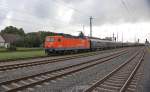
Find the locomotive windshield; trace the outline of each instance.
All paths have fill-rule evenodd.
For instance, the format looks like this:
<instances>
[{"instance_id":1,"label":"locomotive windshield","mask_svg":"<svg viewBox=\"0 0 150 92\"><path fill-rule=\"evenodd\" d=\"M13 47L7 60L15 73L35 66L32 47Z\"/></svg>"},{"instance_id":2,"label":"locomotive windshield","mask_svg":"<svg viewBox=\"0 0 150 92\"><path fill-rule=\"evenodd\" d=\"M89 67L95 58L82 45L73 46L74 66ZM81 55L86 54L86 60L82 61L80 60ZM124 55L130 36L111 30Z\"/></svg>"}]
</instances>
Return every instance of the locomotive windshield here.
<instances>
[{"instance_id":1,"label":"locomotive windshield","mask_svg":"<svg viewBox=\"0 0 150 92\"><path fill-rule=\"evenodd\" d=\"M49 42L54 42L54 38L47 38L46 41Z\"/></svg>"}]
</instances>

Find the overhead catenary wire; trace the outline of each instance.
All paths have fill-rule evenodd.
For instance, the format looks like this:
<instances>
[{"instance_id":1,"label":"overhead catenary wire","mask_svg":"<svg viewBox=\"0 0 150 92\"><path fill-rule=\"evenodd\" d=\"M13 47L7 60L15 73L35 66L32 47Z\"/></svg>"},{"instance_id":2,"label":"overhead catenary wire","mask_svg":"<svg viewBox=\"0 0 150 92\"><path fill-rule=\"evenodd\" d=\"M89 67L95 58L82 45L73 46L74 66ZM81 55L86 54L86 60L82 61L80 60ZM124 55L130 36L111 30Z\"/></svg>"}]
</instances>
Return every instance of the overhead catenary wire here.
<instances>
[{"instance_id":1,"label":"overhead catenary wire","mask_svg":"<svg viewBox=\"0 0 150 92\"><path fill-rule=\"evenodd\" d=\"M130 20L131 22L134 21L134 17L135 19L138 14L136 14L136 9L132 6L131 8L131 4L127 1L129 0L121 0L122 4L122 6L123 4L125 8L128 9L129 14L129 18L132 20ZM136 37L133 37L133 38L135 42ZM136 34L137 34L137 33L136 32Z\"/></svg>"},{"instance_id":2,"label":"overhead catenary wire","mask_svg":"<svg viewBox=\"0 0 150 92\"><path fill-rule=\"evenodd\" d=\"M134 8L134 11L133 8L132 9L128 1L126 0L120 0L121 2L121 3L128 13L128 15L130 18L134 18L135 16L136 15L137 15Z\"/></svg>"}]
</instances>

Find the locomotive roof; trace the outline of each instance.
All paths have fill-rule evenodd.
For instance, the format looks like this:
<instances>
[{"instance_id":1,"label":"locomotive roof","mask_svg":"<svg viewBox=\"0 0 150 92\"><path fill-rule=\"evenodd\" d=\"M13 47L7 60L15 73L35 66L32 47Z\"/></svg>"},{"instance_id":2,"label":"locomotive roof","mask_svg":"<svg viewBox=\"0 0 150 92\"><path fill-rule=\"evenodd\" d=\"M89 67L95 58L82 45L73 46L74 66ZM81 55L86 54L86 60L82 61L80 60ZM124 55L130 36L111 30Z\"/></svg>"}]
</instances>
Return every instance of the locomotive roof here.
<instances>
[{"instance_id":1,"label":"locomotive roof","mask_svg":"<svg viewBox=\"0 0 150 92\"><path fill-rule=\"evenodd\" d=\"M56 35L54 36L48 36L51 37L59 37L72 38L76 38L74 39L82 38L83 39L87 37L82 37L69 35Z\"/></svg>"}]
</instances>

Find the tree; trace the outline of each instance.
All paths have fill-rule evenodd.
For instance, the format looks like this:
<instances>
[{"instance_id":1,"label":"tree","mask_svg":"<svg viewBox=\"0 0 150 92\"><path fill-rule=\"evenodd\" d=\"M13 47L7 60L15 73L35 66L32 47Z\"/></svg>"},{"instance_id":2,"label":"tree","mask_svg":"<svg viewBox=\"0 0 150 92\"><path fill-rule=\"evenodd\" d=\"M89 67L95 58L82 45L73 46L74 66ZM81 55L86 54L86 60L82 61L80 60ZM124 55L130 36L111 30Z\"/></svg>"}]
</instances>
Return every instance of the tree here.
<instances>
[{"instance_id":1,"label":"tree","mask_svg":"<svg viewBox=\"0 0 150 92\"><path fill-rule=\"evenodd\" d=\"M15 43L14 41L13 45L16 46L23 47L24 45L24 38L25 34L23 28L19 28L11 26L7 26L7 27L2 30L1 29L1 34L4 35L11 35L12 34L16 36L16 37L20 37L19 38ZM11 45L12 45L12 44L11 44Z\"/></svg>"},{"instance_id":2,"label":"tree","mask_svg":"<svg viewBox=\"0 0 150 92\"><path fill-rule=\"evenodd\" d=\"M45 40L45 37L48 36L53 36L57 35L62 36L72 36L68 34L59 33L49 32L50 31L46 32L47 31L32 32L25 34L23 29L22 28L12 27L14 26L9 26L7 27L0 32L3 34L13 34L21 36L20 37L20 39L16 42L12 44L18 47L39 47L43 45Z\"/></svg>"},{"instance_id":3,"label":"tree","mask_svg":"<svg viewBox=\"0 0 150 92\"><path fill-rule=\"evenodd\" d=\"M34 32L26 34L24 42L25 43L25 47L40 47L41 44L40 39L40 38L36 32Z\"/></svg>"},{"instance_id":4,"label":"tree","mask_svg":"<svg viewBox=\"0 0 150 92\"><path fill-rule=\"evenodd\" d=\"M79 33L79 37L84 38L85 37L82 31Z\"/></svg>"},{"instance_id":5,"label":"tree","mask_svg":"<svg viewBox=\"0 0 150 92\"><path fill-rule=\"evenodd\" d=\"M38 35L40 38L41 44L45 41L45 37L48 36L53 36L58 34L51 32L40 31L39 30Z\"/></svg>"},{"instance_id":6,"label":"tree","mask_svg":"<svg viewBox=\"0 0 150 92\"><path fill-rule=\"evenodd\" d=\"M26 35L25 34L23 29L21 28L18 29L17 27L9 26L4 29L2 30L1 31L2 34L8 33L6 34L16 34L22 36Z\"/></svg>"}]
</instances>

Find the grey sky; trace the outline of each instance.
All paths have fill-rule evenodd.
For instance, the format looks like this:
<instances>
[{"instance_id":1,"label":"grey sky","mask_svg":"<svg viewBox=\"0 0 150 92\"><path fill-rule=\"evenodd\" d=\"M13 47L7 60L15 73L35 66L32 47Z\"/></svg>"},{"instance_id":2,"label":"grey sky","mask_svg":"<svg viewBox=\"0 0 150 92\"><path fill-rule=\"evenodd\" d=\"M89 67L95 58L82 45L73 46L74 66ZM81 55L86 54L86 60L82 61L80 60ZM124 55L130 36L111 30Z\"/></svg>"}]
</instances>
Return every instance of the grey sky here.
<instances>
[{"instance_id":1,"label":"grey sky","mask_svg":"<svg viewBox=\"0 0 150 92\"><path fill-rule=\"evenodd\" d=\"M146 22L150 22L150 0L0 0L0 25L1 29L8 25L12 25L24 28L26 32L42 30L49 30L51 31L71 33L80 30L80 28L77 28L81 25L84 25L88 27L89 23L89 16L93 16L94 18L94 26L97 27L101 27L102 25L109 24L115 25L127 23L135 23Z\"/></svg>"}]
</instances>

